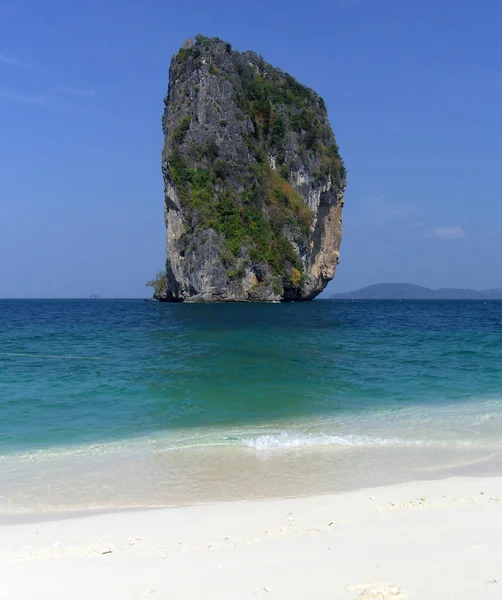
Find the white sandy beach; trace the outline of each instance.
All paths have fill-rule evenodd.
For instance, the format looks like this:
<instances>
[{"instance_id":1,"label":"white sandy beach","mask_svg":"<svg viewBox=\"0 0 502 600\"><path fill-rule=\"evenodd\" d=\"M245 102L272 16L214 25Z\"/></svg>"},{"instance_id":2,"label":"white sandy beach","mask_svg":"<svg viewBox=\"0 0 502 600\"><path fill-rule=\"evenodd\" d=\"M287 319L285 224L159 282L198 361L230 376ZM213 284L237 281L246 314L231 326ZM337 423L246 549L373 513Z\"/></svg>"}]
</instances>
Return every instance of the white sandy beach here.
<instances>
[{"instance_id":1,"label":"white sandy beach","mask_svg":"<svg viewBox=\"0 0 502 600\"><path fill-rule=\"evenodd\" d=\"M288 499L224 503L165 509L122 512L0 526L0 598L4 600L113 599L127 600L147 598L243 600L252 598L366 600L410 598L424 600L485 600L502 598L502 478L459 478L428 482L417 482L332 495Z\"/></svg>"}]
</instances>

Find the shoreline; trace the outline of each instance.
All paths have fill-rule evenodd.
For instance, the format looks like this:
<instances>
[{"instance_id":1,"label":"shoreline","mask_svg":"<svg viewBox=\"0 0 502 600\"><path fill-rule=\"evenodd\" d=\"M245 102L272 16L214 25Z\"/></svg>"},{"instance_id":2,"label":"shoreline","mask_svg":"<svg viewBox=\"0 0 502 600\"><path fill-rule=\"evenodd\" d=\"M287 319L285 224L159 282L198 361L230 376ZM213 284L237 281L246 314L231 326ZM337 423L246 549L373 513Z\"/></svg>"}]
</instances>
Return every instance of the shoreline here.
<instances>
[{"instance_id":1,"label":"shoreline","mask_svg":"<svg viewBox=\"0 0 502 600\"><path fill-rule=\"evenodd\" d=\"M446 475L424 479L410 478L395 482L332 491L276 496L199 501L170 504L125 506L121 505L111 506L94 506L78 508L70 508L53 511L23 512L0 512L0 532L3 527L65 521L113 515L157 512L213 506L222 506L238 504L252 504L269 502L292 501L311 498L337 497L348 494L371 493L379 489L394 488L410 485L430 484L453 480L465 480L480 481L499 478L490 474L471 474L464 476L446 474Z\"/></svg>"},{"instance_id":2,"label":"shoreline","mask_svg":"<svg viewBox=\"0 0 502 600\"><path fill-rule=\"evenodd\" d=\"M103 513L39 522L0 525L0 597L7 589L9 600L105 597L111 600L145 598L155 594L168 598L246 599L268 594L274 598L358 600L413 598L470 600L500 598L502 571L498 558L502 551L502 477L459 477L428 481L418 481L340 493L277 499L224 502L178 507Z\"/></svg>"},{"instance_id":3,"label":"shoreline","mask_svg":"<svg viewBox=\"0 0 502 600\"><path fill-rule=\"evenodd\" d=\"M291 449L262 453L248 449L214 448L196 448L178 453L160 453L141 454L134 458L129 456L98 456L90 461L87 456L56 459L42 469L36 462L18 461L0 471L0 524L44 521L115 512L131 512L244 501L258 501L272 499L287 499L345 493L383 486L459 477L488 478L502 474L502 452L495 453L488 449L459 448L438 450L429 448L348 448L328 447Z\"/></svg>"}]
</instances>

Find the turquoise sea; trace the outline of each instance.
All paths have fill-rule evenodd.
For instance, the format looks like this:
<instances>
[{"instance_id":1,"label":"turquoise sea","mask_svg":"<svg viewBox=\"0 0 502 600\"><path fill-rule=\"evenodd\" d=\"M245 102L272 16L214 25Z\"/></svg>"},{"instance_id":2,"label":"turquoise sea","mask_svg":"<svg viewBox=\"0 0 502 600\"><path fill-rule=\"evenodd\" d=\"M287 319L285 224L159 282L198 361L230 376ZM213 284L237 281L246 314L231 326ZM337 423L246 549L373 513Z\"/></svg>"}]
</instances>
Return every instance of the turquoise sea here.
<instances>
[{"instance_id":1,"label":"turquoise sea","mask_svg":"<svg viewBox=\"0 0 502 600\"><path fill-rule=\"evenodd\" d=\"M0 300L0 514L91 508L147 506L324 492L409 479L499 472L502 467L502 302L450 301L315 301L310 303L193 305L148 303L138 300Z\"/></svg>"}]
</instances>

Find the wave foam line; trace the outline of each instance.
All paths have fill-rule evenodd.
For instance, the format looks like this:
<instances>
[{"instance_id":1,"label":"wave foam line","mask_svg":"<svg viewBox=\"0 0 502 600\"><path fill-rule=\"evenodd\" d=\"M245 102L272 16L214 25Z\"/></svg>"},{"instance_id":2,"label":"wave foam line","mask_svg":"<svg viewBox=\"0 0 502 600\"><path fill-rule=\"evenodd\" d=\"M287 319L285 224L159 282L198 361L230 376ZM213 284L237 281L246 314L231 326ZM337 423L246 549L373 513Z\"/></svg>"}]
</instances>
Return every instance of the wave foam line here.
<instances>
[{"instance_id":1,"label":"wave foam line","mask_svg":"<svg viewBox=\"0 0 502 600\"><path fill-rule=\"evenodd\" d=\"M395 448L461 448L502 450L502 442L493 440L483 443L472 440L433 440L375 437L354 434L345 435L282 433L255 435L249 433L245 435L190 437L174 440L164 440L158 437L151 438L147 437L101 443L94 443L75 446L66 446L30 451L10 452L3 454L0 450L0 468L4 468L12 460L22 460L28 462L70 458L74 459L101 458L112 457L118 455L129 456L132 452L136 458L140 451L159 453L166 453L223 447L248 448L257 452L275 452L283 450L323 447L356 448L386 447Z\"/></svg>"},{"instance_id":2,"label":"wave foam line","mask_svg":"<svg viewBox=\"0 0 502 600\"><path fill-rule=\"evenodd\" d=\"M408 440L400 438L383 438L360 435L334 436L325 435L313 436L294 436L286 434L280 435L272 435L268 434L259 436L253 439L243 440L244 445L257 451L326 446L359 447L382 446L430 447L439 446L476 446L472 442L466 441L440 441Z\"/></svg>"}]
</instances>

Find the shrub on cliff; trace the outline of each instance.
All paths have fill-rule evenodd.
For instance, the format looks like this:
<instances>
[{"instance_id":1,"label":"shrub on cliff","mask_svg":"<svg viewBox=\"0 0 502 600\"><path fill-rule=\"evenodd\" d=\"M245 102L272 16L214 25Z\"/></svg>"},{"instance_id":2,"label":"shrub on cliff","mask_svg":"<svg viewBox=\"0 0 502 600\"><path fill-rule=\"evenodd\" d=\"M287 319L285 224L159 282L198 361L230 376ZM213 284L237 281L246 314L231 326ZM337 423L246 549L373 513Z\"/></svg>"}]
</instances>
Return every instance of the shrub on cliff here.
<instances>
[{"instance_id":1,"label":"shrub on cliff","mask_svg":"<svg viewBox=\"0 0 502 600\"><path fill-rule=\"evenodd\" d=\"M156 275L154 279L150 280L146 283L146 287L153 287L153 296L161 298L165 296L167 289L167 279L165 271L159 270Z\"/></svg>"}]
</instances>

